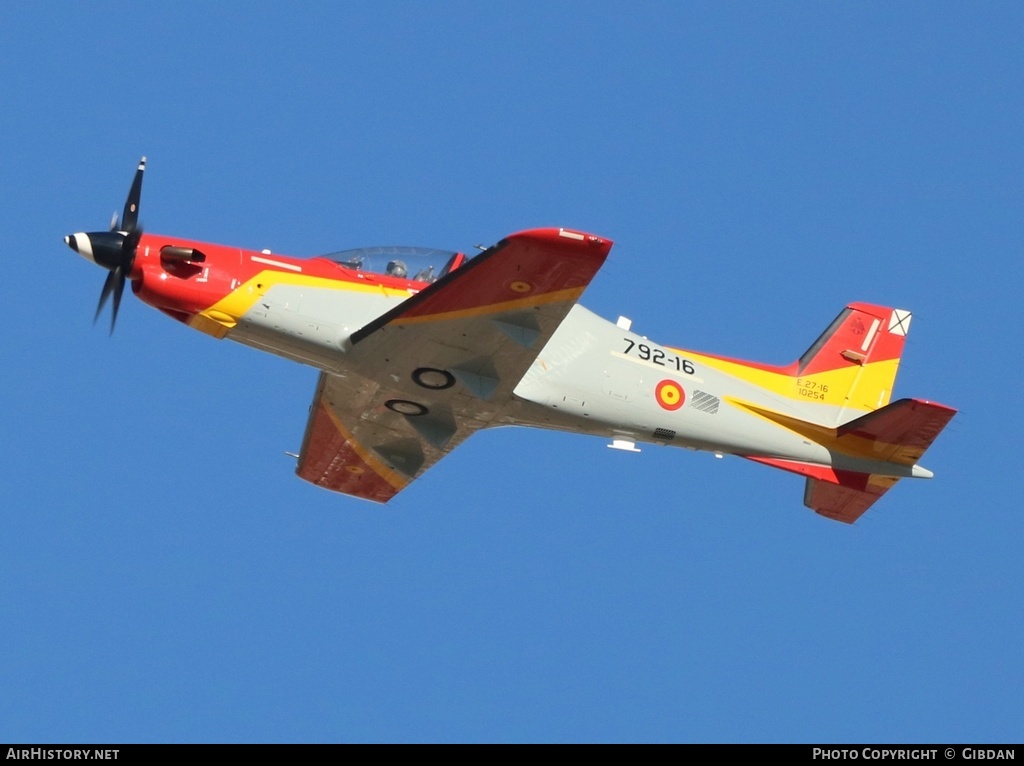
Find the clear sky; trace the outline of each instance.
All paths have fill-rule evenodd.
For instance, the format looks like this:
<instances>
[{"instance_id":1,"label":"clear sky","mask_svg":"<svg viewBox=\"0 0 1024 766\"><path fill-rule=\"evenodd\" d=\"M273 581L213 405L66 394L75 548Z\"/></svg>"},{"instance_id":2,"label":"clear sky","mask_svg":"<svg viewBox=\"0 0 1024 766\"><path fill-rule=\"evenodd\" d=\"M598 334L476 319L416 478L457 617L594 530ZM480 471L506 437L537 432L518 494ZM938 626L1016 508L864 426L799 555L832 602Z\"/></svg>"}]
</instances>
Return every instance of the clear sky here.
<instances>
[{"instance_id":1,"label":"clear sky","mask_svg":"<svg viewBox=\"0 0 1024 766\"><path fill-rule=\"evenodd\" d=\"M1024 734L1021 498L1022 252L1024 248L1024 7L1017 3L545 3L170 3L4 3L0 8L0 167L6 247L0 447L0 741L938 741L1019 742ZM319 490L293 476L316 371L191 331L126 295L115 336L91 320L105 274L64 247L65 233L106 228L143 153L150 157L140 215L148 231L301 255L382 243L468 250L524 228L565 225L610 237L617 246L581 302L662 343L782 364L796 358L849 300L876 302L916 312L895 395L930 398L962 410L923 461L937 478L902 482L853 528L823 519L802 506L803 480L737 459L648 446L638 455L607 450L603 439L510 428L476 435L384 508Z\"/></svg>"}]
</instances>

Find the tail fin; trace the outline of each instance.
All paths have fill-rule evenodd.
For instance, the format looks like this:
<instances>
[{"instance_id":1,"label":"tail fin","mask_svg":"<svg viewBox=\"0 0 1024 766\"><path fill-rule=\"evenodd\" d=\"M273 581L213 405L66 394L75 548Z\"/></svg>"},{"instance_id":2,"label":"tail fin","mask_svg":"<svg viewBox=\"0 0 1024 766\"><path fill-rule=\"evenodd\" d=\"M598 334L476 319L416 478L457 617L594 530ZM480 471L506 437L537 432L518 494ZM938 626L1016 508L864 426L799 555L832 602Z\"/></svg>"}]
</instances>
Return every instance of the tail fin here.
<instances>
[{"instance_id":1,"label":"tail fin","mask_svg":"<svg viewBox=\"0 0 1024 766\"><path fill-rule=\"evenodd\" d=\"M839 425L862 414L885 406L890 400L911 317L911 312L863 303L852 303L847 306L824 332L790 369L798 398L812 406L819 422ZM830 405L834 410L828 413L819 405Z\"/></svg>"}]
</instances>

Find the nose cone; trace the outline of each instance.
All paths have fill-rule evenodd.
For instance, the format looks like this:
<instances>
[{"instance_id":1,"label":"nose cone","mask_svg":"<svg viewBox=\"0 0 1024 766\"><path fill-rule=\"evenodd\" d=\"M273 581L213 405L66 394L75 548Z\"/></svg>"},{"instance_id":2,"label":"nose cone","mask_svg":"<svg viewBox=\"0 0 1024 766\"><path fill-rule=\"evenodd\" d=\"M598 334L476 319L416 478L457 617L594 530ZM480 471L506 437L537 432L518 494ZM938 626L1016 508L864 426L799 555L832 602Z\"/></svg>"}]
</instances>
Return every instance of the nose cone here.
<instances>
[{"instance_id":1,"label":"nose cone","mask_svg":"<svg viewBox=\"0 0 1024 766\"><path fill-rule=\"evenodd\" d=\"M65 243L73 250L78 253L91 262L96 263L95 259L92 244L90 237L87 233L81 232L69 235L64 238Z\"/></svg>"}]
</instances>

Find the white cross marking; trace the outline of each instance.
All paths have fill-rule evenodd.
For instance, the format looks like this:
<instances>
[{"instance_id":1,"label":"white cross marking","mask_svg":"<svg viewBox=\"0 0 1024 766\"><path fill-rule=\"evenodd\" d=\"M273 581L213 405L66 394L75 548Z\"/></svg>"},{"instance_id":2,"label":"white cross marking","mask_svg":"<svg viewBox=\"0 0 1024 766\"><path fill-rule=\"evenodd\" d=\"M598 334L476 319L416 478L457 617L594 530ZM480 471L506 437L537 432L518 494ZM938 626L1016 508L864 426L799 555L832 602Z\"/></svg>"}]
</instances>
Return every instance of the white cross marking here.
<instances>
[{"instance_id":1,"label":"white cross marking","mask_svg":"<svg viewBox=\"0 0 1024 766\"><path fill-rule=\"evenodd\" d=\"M905 336L908 332L912 315L910 311L894 309L890 319L888 329L890 333L902 336Z\"/></svg>"}]
</instances>

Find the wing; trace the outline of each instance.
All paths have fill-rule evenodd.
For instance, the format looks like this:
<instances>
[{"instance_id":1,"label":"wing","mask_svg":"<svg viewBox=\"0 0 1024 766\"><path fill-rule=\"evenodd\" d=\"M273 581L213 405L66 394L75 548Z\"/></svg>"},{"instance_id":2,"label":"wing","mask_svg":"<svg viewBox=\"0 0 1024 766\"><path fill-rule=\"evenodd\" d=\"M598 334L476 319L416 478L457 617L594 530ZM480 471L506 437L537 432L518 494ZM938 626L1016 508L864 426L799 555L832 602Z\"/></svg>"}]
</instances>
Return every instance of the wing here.
<instances>
[{"instance_id":1,"label":"wing","mask_svg":"<svg viewBox=\"0 0 1024 766\"><path fill-rule=\"evenodd\" d=\"M541 229L515 233L353 334L344 374L321 374L297 468L298 475L318 486L384 503L478 429L510 422L507 411L515 387L603 263L612 245L609 240L564 229Z\"/></svg>"}]
</instances>

